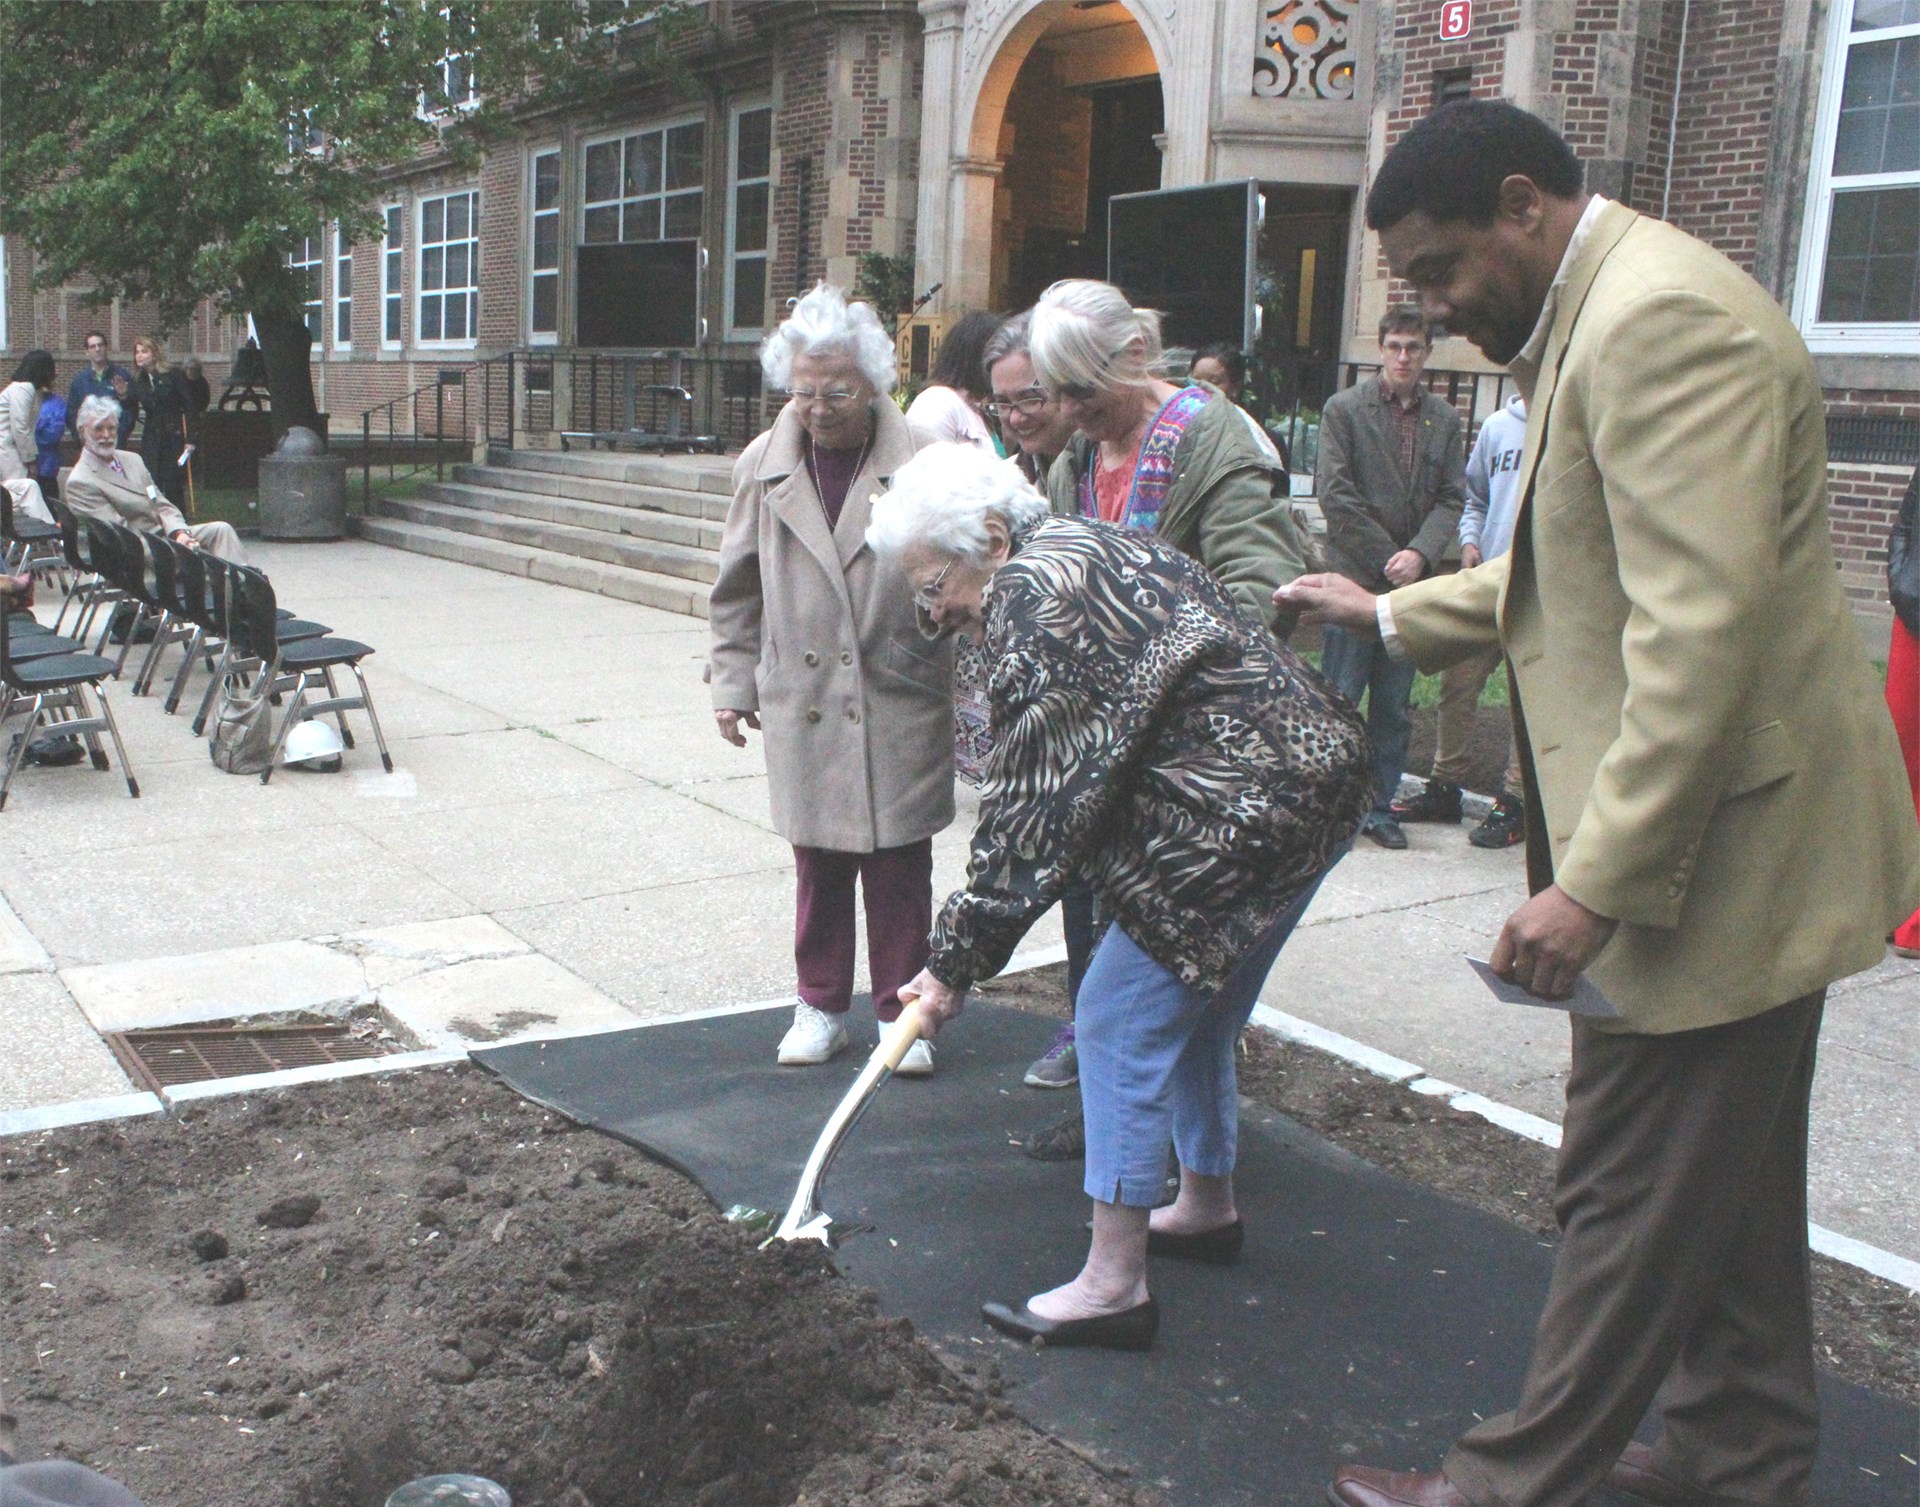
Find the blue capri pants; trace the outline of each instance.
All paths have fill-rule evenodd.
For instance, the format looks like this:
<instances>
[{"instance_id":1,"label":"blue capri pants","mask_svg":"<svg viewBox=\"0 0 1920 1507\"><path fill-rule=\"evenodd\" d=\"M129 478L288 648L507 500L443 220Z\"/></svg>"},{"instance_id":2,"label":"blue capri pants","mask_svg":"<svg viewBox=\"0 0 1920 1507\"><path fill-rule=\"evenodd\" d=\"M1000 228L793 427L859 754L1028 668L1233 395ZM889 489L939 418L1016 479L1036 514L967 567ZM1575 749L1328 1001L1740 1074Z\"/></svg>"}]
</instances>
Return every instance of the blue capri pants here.
<instances>
[{"instance_id":1,"label":"blue capri pants","mask_svg":"<svg viewBox=\"0 0 1920 1507\"><path fill-rule=\"evenodd\" d=\"M1085 1192L1096 1201L1151 1208L1165 1202L1166 1150L1170 1138L1181 1165L1203 1175L1226 1176L1234 1169L1237 1150L1237 1086L1234 1056L1237 1042L1275 959L1332 866L1331 862L1259 939L1215 994L1198 992L1145 952L1117 923L1109 927L1095 952L1079 991L1074 1024L1086 1134Z\"/></svg>"}]
</instances>

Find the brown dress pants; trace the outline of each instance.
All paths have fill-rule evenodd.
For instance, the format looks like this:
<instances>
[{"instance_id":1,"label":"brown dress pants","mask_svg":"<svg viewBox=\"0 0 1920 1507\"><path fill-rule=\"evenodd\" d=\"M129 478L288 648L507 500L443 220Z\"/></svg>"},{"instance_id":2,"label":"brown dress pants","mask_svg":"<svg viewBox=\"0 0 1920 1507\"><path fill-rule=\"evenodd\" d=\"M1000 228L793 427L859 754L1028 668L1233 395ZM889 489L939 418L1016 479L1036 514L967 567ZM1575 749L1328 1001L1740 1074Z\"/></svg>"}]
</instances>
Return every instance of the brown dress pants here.
<instances>
[{"instance_id":1,"label":"brown dress pants","mask_svg":"<svg viewBox=\"0 0 1920 1507\"><path fill-rule=\"evenodd\" d=\"M1562 1240L1519 1406L1465 1433L1443 1463L1445 1476L1477 1507L1580 1507L1653 1405L1663 1421L1654 1466L1663 1476L1701 1488L1717 1503L1786 1507L1804 1503L1819 1427L1812 1353L1806 1199L1808 1106L1825 991L1732 1024L1665 1035L1603 1033L1577 1016L1554 1202Z\"/></svg>"}]
</instances>

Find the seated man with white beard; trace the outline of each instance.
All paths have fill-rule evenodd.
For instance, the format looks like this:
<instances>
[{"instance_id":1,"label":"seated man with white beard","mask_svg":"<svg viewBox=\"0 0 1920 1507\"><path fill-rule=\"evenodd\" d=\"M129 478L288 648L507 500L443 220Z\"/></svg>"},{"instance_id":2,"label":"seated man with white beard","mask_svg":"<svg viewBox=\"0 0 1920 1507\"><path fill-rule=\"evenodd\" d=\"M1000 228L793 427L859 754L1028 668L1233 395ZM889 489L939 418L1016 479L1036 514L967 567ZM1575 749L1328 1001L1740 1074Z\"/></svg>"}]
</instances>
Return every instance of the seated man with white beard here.
<instances>
[{"instance_id":1,"label":"seated man with white beard","mask_svg":"<svg viewBox=\"0 0 1920 1507\"><path fill-rule=\"evenodd\" d=\"M82 401L75 427L84 448L66 483L62 497L78 517L123 525L143 533L164 534L180 544L238 563L245 563L238 536L231 525L219 521L191 524L158 489L138 454L118 448L120 403L97 394Z\"/></svg>"}]
</instances>

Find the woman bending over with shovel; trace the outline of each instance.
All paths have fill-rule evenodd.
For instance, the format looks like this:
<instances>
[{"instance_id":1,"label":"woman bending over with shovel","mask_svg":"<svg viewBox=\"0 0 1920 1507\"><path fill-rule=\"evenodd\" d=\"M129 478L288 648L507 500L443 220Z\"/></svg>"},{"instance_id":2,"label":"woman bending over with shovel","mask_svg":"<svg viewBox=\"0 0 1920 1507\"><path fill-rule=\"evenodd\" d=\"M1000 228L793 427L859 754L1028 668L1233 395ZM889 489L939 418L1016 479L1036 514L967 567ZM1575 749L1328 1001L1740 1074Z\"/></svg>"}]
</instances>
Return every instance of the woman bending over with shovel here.
<instances>
[{"instance_id":1,"label":"woman bending over with shovel","mask_svg":"<svg viewBox=\"0 0 1920 1507\"><path fill-rule=\"evenodd\" d=\"M1094 1201L1092 1250L1077 1278L1012 1306L989 1302L983 1315L1004 1332L1054 1343L1146 1349L1159 1321L1145 1278L1149 1253L1220 1263L1235 1259L1243 1236L1230 1182L1237 1142L1234 1046L1275 957L1330 866L1347 848L1368 806L1370 754L1363 728L1310 669L1244 614L1205 567L1151 535L1050 512L1013 464L956 444L935 444L901 467L874 507L867 541L903 569L928 634L967 633L985 651L993 742L965 889L950 896L935 924L926 969L902 989L933 1029L958 1014L971 984L999 972L1030 925L1076 880L1092 887L1114 922L1096 950L1079 994L1077 1040L1087 1143L1085 1190ZM1181 1163L1178 1199L1160 1208L1168 1141Z\"/></svg>"}]
</instances>

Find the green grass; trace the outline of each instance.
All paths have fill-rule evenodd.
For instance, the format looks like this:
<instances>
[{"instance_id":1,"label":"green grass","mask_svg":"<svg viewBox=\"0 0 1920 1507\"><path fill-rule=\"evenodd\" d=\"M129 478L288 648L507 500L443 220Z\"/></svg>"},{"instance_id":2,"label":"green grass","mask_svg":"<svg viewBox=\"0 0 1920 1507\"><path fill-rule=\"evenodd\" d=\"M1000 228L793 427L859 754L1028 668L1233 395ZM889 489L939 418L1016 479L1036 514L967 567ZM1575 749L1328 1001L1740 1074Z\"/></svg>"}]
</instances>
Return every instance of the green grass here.
<instances>
[{"instance_id":1,"label":"green grass","mask_svg":"<svg viewBox=\"0 0 1920 1507\"><path fill-rule=\"evenodd\" d=\"M1442 678L1438 675L1418 673L1409 699L1411 706L1417 709L1438 706ZM1508 687L1504 674L1496 674L1489 677L1481 692L1478 703L1482 707L1505 707L1509 705ZM1301 657L1318 669L1320 665L1320 649L1301 649ZM1361 708L1366 706L1366 697L1363 693Z\"/></svg>"}]
</instances>

